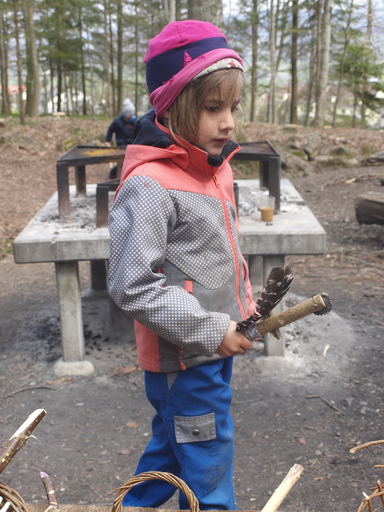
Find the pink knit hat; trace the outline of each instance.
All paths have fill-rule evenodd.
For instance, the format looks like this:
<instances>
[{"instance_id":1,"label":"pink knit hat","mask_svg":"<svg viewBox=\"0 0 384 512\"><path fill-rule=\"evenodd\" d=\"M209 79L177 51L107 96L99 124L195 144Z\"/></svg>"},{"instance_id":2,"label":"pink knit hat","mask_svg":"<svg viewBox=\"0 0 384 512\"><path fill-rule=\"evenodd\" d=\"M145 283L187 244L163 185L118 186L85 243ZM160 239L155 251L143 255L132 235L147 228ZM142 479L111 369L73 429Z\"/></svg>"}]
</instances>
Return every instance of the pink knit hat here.
<instances>
[{"instance_id":1,"label":"pink knit hat","mask_svg":"<svg viewBox=\"0 0 384 512\"><path fill-rule=\"evenodd\" d=\"M227 39L221 31L211 23L193 20L176 21L169 24L154 38L149 43L147 53L145 57L147 86L150 92L150 101L154 108L159 119L173 102L183 89L190 81L204 70L211 72L218 69L234 67L243 70L243 61L235 51L228 48Z\"/></svg>"}]
</instances>

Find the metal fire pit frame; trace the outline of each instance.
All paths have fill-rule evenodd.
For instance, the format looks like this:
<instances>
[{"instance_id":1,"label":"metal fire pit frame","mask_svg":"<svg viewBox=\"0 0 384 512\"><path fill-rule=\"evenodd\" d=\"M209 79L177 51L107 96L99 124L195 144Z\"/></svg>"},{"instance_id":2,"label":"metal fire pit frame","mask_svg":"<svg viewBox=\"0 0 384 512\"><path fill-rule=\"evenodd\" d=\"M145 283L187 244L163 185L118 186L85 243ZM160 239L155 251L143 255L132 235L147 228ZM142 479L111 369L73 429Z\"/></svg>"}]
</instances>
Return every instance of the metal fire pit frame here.
<instances>
[{"instance_id":1,"label":"metal fire pit frame","mask_svg":"<svg viewBox=\"0 0 384 512\"><path fill-rule=\"evenodd\" d=\"M59 211L59 218L61 219L70 214L69 183L69 167L75 167L76 195L86 194L86 165L90 165L108 162L122 163L125 156L125 148L114 148L99 146L76 145L64 154L57 160L56 165ZM275 197L275 211L280 211L280 197L281 163L280 156L274 147L267 141L241 143L241 149L233 156L233 160L254 161L260 161L259 175L260 187L268 189L270 194ZM111 186L106 182L101 183L99 192L101 203L97 216L97 227L106 225L105 215L108 215L108 190L115 190L113 183L116 180L111 180Z\"/></svg>"},{"instance_id":2,"label":"metal fire pit frame","mask_svg":"<svg viewBox=\"0 0 384 512\"><path fill-rule=\"evenodd\" d=\"M260 161L259 177L260 189L269 189L269 194L275 197L275 210L276 212L280 211L281 177L281 158L279 154L269 141L260 141L258 142L240 143L241 149L233 156L232 160L253 161Z\"/></svg>"},{"instance_id":3,"label":"metal fire pit frame","mask_svg":"<svg viewBox=\"0 0 384 512\"><path fill-rule=\"evenodd\" d=\"M98 146L76 145L60 157L56 163L57 185L59 209L59 218L61 219L70 214L69 181L69 167L75 167L75 177L76 191L77 195L86 194L86 165L90 165L108 162L115 162L119 163L124 160L125 152L125 148L118 148Z\"/></svg>"}]
</instances>

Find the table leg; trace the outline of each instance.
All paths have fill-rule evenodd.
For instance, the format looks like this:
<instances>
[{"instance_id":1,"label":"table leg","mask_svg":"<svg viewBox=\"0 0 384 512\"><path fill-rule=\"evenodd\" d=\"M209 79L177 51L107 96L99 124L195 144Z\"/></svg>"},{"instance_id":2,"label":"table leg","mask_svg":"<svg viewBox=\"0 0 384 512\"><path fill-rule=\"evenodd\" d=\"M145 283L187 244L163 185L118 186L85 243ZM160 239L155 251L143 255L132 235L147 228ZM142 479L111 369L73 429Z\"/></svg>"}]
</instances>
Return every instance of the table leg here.
<instances>
[{"instance_id":1,"label":"table leg","mask_svg":"<svg viewBox=\"0 0 384 512\"><path fill-rule=\"evenodd\" d=\"M81 301L78 267L78 261L71 261L67 262L55 262L57 287L59 303L61 336L64 362L78 361L82 361L85 353Z\"/></svg>"},{"instance_id":2,"label":"table leg","mask_svg":"<svg viewBox=\"0 0 384 512\"><path fill-rule=\"evenodd\" d=\"M107 267L108 260L90 260L91 280L91 288L94 290L107 290L107 276L108 272Z\"/></svg>"},{"instance_id":3,"label":"table leg","mask_svg":"<svg viewBox=\"0 0 384 512\"><path fill-rule=\"evenodd\" d=\"M280 189L281 177L281 161L280 157L270 157L269 159L268 182L269 194L275 197L275 211L278 212L280 211L280 197L281 193Z\"/></svg>"},{"instance_id":4,"label":"table leg","mask_svg":"<svg viewBox=\"0 0 384 512\"><path fill-rule=\"evenodd\" d=\"M264 335L265 341L265 352L267 356L285 356L285 339L284 335L283 330L281 330L282 338L278 340L279 339L274 338L269 334ZM263 274L264 286L268 275L271 269L275 266L284 267L285 261L284 255L263 255ZM280 312L284 310L285 299L283 299L276 307L274 310L275 314Z\"/></svg>"},{"instance_id":5,"label":"table leg","mask_svg":"<svg viewBox=\"0 0 384 512\"><path fill-rule=\"evenodd\" d=\"M85 165L80 165L82 166L75 166L75 175L76 191L76 195L86 195L86 170Z\"/></svg>"},{"instance_id":6,"label":"table leg","mask_svg":"<svg viewBox=\"0 0 384 512\"><path fill-rule=\"evenodd\" d=\"M64 164L56 164L57 182L58 198L59 216L60 220L61 219L70 213L70 208L69 185L69 180L68 165Z\"/></svg>"}]
</instances>

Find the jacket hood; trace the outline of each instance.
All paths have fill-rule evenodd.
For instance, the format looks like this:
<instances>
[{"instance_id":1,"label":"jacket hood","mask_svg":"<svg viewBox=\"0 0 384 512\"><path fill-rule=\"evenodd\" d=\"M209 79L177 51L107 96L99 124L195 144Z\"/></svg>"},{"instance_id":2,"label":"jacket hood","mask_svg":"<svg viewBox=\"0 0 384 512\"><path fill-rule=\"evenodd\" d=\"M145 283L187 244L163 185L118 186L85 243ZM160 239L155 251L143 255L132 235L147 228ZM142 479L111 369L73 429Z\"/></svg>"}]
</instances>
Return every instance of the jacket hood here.
<instances>
[{"instance_id":1,"label":"jacket hood","mask_svg":"<svg viewBox=\"0 0 384 512\"><path fill-rule=\"evenodd\" d=\"M179 167L184 170L189 166L196 167L202 170L209 169L211 175L217 171L232 155L236 151L240 148L238 144L231 140L226 144L220 156L213 156L191 144L183 140L185 147L182 147L174 143L170 136L170 132L158 122L154 109L152 109L137 122L134 134L134 140L132 144L127 146L124 163L122 167L120 185L116 191L115 198L122 185L122 184L137 167L148 162L170 159Z\"/></svg>"}]
</instances>

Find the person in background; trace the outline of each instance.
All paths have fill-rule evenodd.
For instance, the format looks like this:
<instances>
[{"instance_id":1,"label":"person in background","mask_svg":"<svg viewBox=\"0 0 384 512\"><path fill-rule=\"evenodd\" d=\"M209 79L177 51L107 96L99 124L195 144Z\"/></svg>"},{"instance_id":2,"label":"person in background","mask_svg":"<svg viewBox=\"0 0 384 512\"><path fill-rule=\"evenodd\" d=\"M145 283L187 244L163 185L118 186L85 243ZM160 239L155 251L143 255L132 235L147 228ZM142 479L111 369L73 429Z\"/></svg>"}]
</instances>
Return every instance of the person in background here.
<instances>
[{"instance_id":1,"label":"person in background","mask_svg":"<svg viewBox=\"0 0 384 512\"><path fill-rule=\"evenodd\" d=\"M113 134L115 134L116 146L120 148L125 148L127 145L132 143L134 138L134 133L137 119L135 111L135 106L129 98L123 101L122 114L111 123L109 127L105 138L106 142L106 146L110 147ZM110 169L109 178L114 180L117 176L117 165Z\"/></svg>"}]
</instances>

